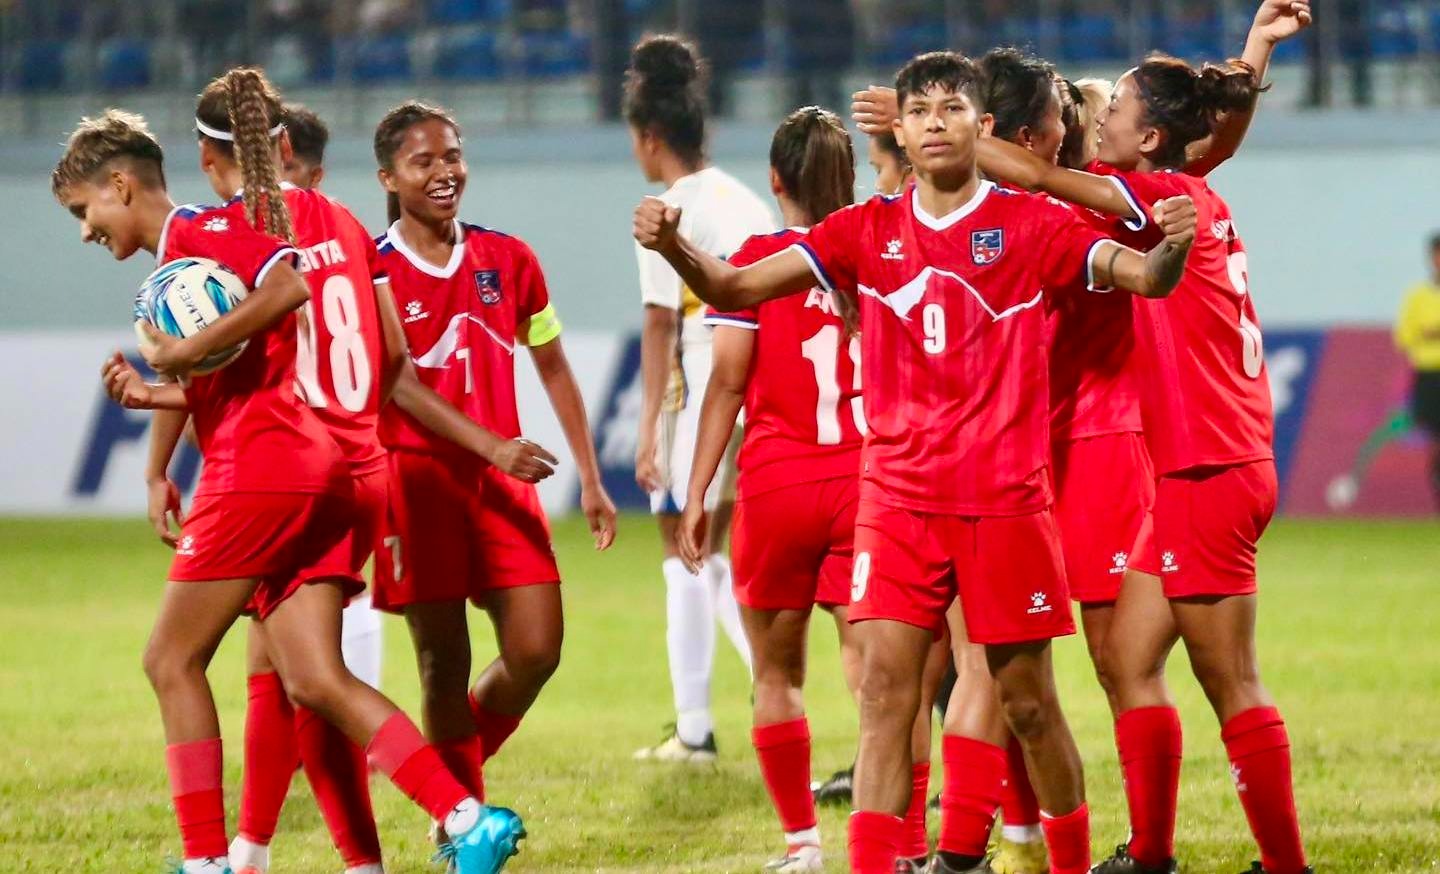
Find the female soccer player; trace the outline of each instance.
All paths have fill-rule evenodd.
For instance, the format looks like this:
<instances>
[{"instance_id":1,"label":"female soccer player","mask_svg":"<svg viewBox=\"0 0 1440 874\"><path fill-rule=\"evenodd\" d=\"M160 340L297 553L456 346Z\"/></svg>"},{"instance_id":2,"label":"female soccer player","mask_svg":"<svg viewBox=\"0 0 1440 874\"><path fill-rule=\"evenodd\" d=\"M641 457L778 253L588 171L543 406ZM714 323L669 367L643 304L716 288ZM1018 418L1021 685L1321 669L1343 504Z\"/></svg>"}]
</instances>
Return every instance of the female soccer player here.
<instances>
[{"instance_id":1,"label":"female soccer player","mask_svg":"<svg viewBox=\"0 0 1440 874\"><path fill-rule=\"evenodd\" d=\"M183 382L137 392L145 407L192 412L205 464L195 503L176 538L167 527L179 498L163 475L151 479L150 495L165 535L178 549L143 663L159 701L167 739L167 762L184 849L183 873L229 871L222 789L219 726L204 669L229 625L250 604L265 624L267 642L292 698L341 728L406 794L451 828L459 872L497 872L523 830L512 812L485 808L446 771L438 755L404 714L344 669L339 646L339 616L349 583L332 559L354 522L355 504L342 455L327 430L295 394L296 311L309 297L308 287L295 268L298 251L285 239L263 235L227 210L174 206L165 189L162 151L140 117L114 110L78 126L51 178L56 197L82 224L82 240L100 242L120 261L143 248L164 261L186 256L212 257L236 271L253 290L238 308L199 335L180 341L150 331L143 351L156 369ZM232 125L244 148L267 150L273 124L255 74L236 72ZM252 221L263 207L268 226L289 237L291 225L275 180L273 161L246 162L247 215ZM249 338L245 351L225 369L203 376L188 373L204 356Z\"/></svg>"},{"instance_id":2,"label":"female soccer player","mask_svg":"<svg viewBox=\"0 0 1440 874\"><path fill-rule=\"evenodd\" d=\"M892 195L901 192L910 180L911 170L908 159L892 134L883 132L870 137L868 148L868 161L875 173L875 191L883 195Z\"/></svg>"},{"instance_id":3,"label":"female soccer player","mask_svg":"<svg viewBox=\"0 0 1440 874\"><path fill-rule=\"evenodd\" d=\"M405 614L417 653L425 729L451 767L478 797L483 793L482 765L513 732L559 663L563 633L561 593L548 524L534 485L516 481L422 428L405 411L390 409L381 414L381 438L390 452L391 510L377 560L375 602L379 608ZM378 241L381 267L387 272L419 379L476 422L509 439L522 439L515 392L515 347L527 346L579 467L582 507L600 551L609 548L615 535L615 508L602 486L583 401L560 342L560 325L535 254L521 240L456 219L468 176L458 125L445 110L412 100L391 110L376 127L374 149L393 224ZM471 687L471 660L466 612L467 599L488 611L500 651Z\"/></svg>"},{"instance_id":4,"label":"female soccer player","mask_svg":"<svg viewBox=\"0 0 1440 874\"><path fill-rule=\"evenodd\" d=\"M658 745L638 750L635 758L698 762L714 760L716 753L710 709L710 686L717 619L748 668L752 662L733 596L729 563L721 553L729 522L733 461L725 463L725 474L705 495L707 509L715 512L706 562L699 575L689 570L679 556L676 531L684 506L699 417L700 397L711 367L710 329L703 324L703 305L658 255L637 246L641 291L645 311L642 338L642 405L636 461L636 482L651 495L651 509L658 517L664 552L662 570L666 584L668 657L677 717L674 728ZM635 158L648 181L666 184L663 199L684 211L687 234L715 255L730 255L751 235L775 231L775 223L760 197L706 159L706 69L693 47L674 36L648 36L633 51L625 87L624 112L632 134Z\"/></svg>"},{"instance_id":5,"label":"female soccer player","mask_svg":"<svg viewBox=\"0 0 1440 874\"><path fill-rule=\"evenodd\" d=\"M851 649L846 621L861 443L865 428L860 389L859 341L829 296L816 289L806 298L794 296L741 312L708 312L704 321L714 329L714 362L705 392L686 503L679 530L679 551L687 566L697 571L706 560L707 522L703 498L722 463L740 410L745 409L746 429L740 452L732 551L736 597L755 662L753 739L764 780L785 831L786 853L765 868L778 871L817 871L823 869L814 800L810 792L810 732L802 701L809 616L815 604L834 612L844 649ZM854 201L854 157L849 135L836 115L808 106L789 115L777 129L770 148L771 186L789 230L749 238L729 260L740 267L789 247L819 220Z\"/></svg>"},{"instance_id":6,"label":"female soccer player","mask_svg":"<svg viewBox=\"0 0 1440 874\"><path fill-rule=\"evenodd\" d=\"M718 308L736 310L805 290L817 280L829 291L858 297L864 346L867 435L857 521L850 618L863 645L861 732L850 840L851 865L856 872L893 874L911 787L908 767L925 653L944 626L944 611L960 593L970 640L984 643L1010 729L1019 737L1037 783L1053 872L1075 874L1089 867L1089 827L1078 755L1056 699L1048 639L1073 632L1056 530L1048 508L1048 410L1033 399L1047 396L1044 300L1111 286L1150 296L1165 296L1179 280L1194 232L1193 211L1184 197L1156 205L1156 219L1167 235L1147 256L1114 243L1085 225L1070 211L1041 198L998 190L978 178L974 162L976 139L989 120L977 111L980 75L973 62L951 52L913 58L896 77L902 115L893 128L915 167L917 185L899 198L879 198L834 212L791 248L742 269L725 263L678 235L679 211L653 197L636 209L636 240L662 253L696 293Z\"/></svg>"},{"instance_id":7,"label":"female soccer player","mask_svg":"<svg viewBox=\"0 0 1440 874\"><path fill-rule=\"evenodd\" d=\"M1101 121L1099 176L1048 166L1017 150L990 149L1004 158L981 162L998 176L1122 218L1114 231L1140 243L1154 237L1144 211L1163 198L1186 194L1196 201L1202 232L1178 293L1167 303L1137 307L1140 390L1147 442L1158 474L1155 499L1134 544L1100 657L1117 715L1116 731L1131 818L1131 840L1098 869L1109 874L1174 870L1174 822L1181 752L1180 722L1164 682L1164 663L1176 639L1184 639L1197 678L1217 713L1242 801L1262 856L1255 869L1280 874L1307 870L1293 798L1288 737L1278 711L1260 681L1254 646L1256 545L1275 509L1276 488L1272 443L1273 419L1260 334L1248 288L1245 252L1227 206L1203 177L1234 151L1249 120L1275 44L1301 30L1310 20L1309 4L1292 0L1265 0L1257 14L1242 62L1196 69L1176 59L1154 54L1120 79ZM1198 159L1192 147L1209 140Z\"/></svg>"}]
</instances>

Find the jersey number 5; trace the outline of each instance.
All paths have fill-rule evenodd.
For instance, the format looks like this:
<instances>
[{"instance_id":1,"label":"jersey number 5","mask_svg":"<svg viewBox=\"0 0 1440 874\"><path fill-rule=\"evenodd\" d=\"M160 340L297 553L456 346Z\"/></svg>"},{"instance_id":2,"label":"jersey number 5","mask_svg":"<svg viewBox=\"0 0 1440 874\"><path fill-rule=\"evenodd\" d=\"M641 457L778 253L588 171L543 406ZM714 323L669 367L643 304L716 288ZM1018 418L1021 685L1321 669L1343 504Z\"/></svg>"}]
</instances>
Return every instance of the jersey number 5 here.
<instances>
[{"instance_id":1,"label":"jersey number 5","mask_svg":"<svg viewBox=\"0 0 1440 874\"><path fill-rule=\"evenodd\" d=\"M354 286L344 275L333 275L326 280L321 289L320 313L327 334L330 338L329 357L332 392L327 392L320 386L316 353L317 333L313 301L305 305L309 329L300 332L297 354L297 374L311 407L324 408L329 405L328 398L334 397L345 410L352 412L363 411L370 396L373 382L373 369L367 353L362 332L362 322Z\"/></svg>"},{"instance_id":2,"label":"jersey number 5","mask_svg":"<svg viewBox=\"0 0 1440 874\"><path fill-rule=\"evenodd\" d=\"M811 362L816 380L818 398L816 411L817 441L818 445L836 445L840 443L842 434L838 410L840 394L837 371L841 329L835 325L826 325L801 344L802 355ZM852 389L858 391L861 387L860 342L857 336L849 338L848 351L854 370ZM858 433L864 435L867 431L862 398L858 395L850 400L851 414Z\"/></svg>"}]
</instances>

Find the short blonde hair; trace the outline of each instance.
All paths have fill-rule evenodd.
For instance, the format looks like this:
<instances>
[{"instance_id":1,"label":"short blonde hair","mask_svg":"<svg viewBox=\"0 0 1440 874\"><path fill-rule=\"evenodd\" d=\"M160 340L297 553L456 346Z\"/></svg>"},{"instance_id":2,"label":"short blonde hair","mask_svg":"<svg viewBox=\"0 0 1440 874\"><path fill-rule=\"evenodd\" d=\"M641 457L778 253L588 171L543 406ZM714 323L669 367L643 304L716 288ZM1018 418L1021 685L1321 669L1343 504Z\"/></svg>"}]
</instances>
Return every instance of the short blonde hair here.
<instances>
[{"instance_id":1,"label":"short blonde hair","mask_svg":"<svg viewBox=\"0 0 1440 874\"><path fill-rule=\"evenodd\" d=\"M98 117L84 117L68 138L65 151L52 173L52 191L58 199L67 188L79 182L88 181L115 159L129 159L144 182L164 187L163 150L142 116L112 107Z\"/></svg>"}]
</instances>

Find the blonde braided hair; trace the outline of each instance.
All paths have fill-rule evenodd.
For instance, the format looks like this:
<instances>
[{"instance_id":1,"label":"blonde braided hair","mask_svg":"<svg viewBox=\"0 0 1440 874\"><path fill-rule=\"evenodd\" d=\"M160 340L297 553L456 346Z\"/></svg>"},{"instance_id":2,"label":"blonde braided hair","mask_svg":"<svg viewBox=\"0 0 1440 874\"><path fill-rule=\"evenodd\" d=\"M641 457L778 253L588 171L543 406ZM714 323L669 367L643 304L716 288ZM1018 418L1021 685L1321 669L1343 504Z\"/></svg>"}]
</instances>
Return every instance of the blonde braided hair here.
<instances>
[{"instance_id":1,"label":"blonde braided hair","mask_svg":"<svg viewBox=\"0 0 1440 874\"><path fill-rule=\"evenodd\" d=\"M230 133L234 141L210 140L235 159L241 170L246 217L253 227L295 243L293 223L280 186L280 177L272 149L273 143L270 131L283 118L280 98L259 68L240 67L231 70L210 83L200 97L196 112L197 118L212 128Z\"/></svg>"}]
</instances>

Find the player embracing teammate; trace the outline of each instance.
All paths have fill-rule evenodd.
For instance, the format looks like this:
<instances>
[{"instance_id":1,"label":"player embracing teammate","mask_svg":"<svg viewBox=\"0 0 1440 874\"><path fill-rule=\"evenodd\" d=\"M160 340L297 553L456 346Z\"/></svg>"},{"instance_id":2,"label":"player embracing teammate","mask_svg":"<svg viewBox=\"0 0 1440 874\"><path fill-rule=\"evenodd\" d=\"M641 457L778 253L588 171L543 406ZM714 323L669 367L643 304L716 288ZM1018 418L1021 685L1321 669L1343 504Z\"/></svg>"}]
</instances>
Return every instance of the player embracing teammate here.
<instances>
[{"instance_id":1,"label":"player embracing teammate","mask_svg":"<svg viewBox=\"0 0 1440 874\"><path fill-rule=\"evenodd\" d=\"M1109 287L1161 297L1177 284L1194 234L1193 209L1184 197L1158 203L1155 218L1166 234L1147 256L1120 245L1082 223L1070 210L1044 198L998 190L975 172L975 146L985 120L978 105L979 75L973 62L951 52L916 57L896 76L901 115L895 131L915 169L916 185L897 197L881 197L833 213L790 249L741 269L706 254L677 234L679 211L656 199L644 201L635 214L636 239L664 255L697 294L718 308L733 311L806 290L815 284L855 302L859 308L868 425L858 510L850 617L862 646L861 731L850 832L850 865L865 874L893 871L911 791L910 734L920 699L923 662L951 601L960 593L970 640L984 644L1006 715L1036 779L1054 871L1069 874L1089 867L1089 826L1079 759L1054 691L1049 639L1073 632L1057 534L1051 512L1047 410L1033 399L1048 397L1044 302Z\"/></svg>"}]
</instances>

